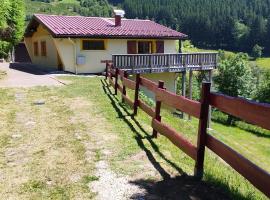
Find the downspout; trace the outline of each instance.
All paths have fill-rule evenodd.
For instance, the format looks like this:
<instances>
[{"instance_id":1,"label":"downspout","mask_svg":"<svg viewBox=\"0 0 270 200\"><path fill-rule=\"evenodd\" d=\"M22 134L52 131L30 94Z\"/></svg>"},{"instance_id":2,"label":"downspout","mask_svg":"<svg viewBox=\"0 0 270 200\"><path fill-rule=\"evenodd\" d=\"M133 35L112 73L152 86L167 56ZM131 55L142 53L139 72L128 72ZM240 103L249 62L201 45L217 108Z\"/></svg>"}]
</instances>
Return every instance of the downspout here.
<instances>
[{"instance_id":1,"label":"downspout","mask_svg":"<svg viewBox=\"0 0 270 200\"><path fill-rule=\"evenodd\" d=\"M68 38L68 39L73 46L74 50L74 58L75 72L76 76L77 74L77 64L76 60L77 58L77 54L76 43L72 40L70 39L72 38Z\"/></svg>"}]
</instances>

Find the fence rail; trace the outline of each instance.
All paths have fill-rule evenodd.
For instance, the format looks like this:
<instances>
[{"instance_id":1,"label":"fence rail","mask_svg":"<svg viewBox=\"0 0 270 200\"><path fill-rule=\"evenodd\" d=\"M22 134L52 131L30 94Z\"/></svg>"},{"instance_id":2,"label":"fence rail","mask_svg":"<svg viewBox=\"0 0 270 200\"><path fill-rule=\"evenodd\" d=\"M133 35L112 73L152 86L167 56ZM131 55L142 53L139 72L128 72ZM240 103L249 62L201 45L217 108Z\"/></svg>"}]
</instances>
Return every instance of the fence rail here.
<instances>
[{"instance_id":1,"label":"fence rail","mask_svg":"<svg viewBox=\"0 0 270 200\"><path fill-rule=\"evenodd\" d=\"M217 53L180 53L176 54L129 54L113 55L112 57L113 65L117 68L125 70L129 73L142 73L175 72L179 72L183 71L187 69L198 70L209 70L215 68L217 65Z\"/></svg>"},{"instance_id":2,"label":"fence rail","mask_svg":"<svg viewBox=\"0 0 270 200\"><path fill-rule=\"evenodd\" d=\"M179 95L174 94L164 89L164 82L160 81L157 83L142 77L138 73L136 76L136 81L130 80L126 71L113 68L113 65L108 63L106 69L106 79L109 78L109 84L115 88L115 95L118 89L122 94L122 100L134 109L134 115L138 114L136 109L140 108L152 118L153 137L157 137L157 132L168 138L171 142L188 155L195 161L194 175L201 179L203 175L205 148L208 148L220 157L245 178L268 197L270 197L270 174L256 165L233 149L220 141L211 135L207 133L208 113L209 107L210 105L222 111L242 119L255 125L257 125L270 130L270 125L269 121L270 117L270 105L268 104L257 103L240 98L231 97L210 92L210 83L203 83L200 102L191 100ZM187 113L199 119L199 123L197 139L197 146L194 145L187 140L182 133L180 133L162 122L160 111L162 103ZM156 95L156 105L155 109L149 106L140 99L138 94L141 85L145 87ZM126 93L126 87L134 91L135 90L134 100L131 100ZM122 86L118 83L119 77L122 82Z\"/></svg>"}]
</instances>

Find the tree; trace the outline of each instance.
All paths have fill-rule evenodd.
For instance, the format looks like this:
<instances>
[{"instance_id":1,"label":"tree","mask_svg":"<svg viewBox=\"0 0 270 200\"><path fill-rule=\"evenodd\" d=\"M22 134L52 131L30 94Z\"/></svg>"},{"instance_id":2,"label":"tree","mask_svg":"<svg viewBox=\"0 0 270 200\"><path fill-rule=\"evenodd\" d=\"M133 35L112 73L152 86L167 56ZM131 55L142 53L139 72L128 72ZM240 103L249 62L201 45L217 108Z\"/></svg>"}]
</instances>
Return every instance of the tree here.
<instances>
[{"instance_id":1,"label":"tree","mask_svg":"<svg viewBox=\"0 0 270 200\"><path fill-rule=\"evenodd\" d=\"M1 30L7 27L7 20L6 20L8 16L8 11L10 6L10 2L7 0L3 0L0 5L0 30Z\"/></svg>"},{"instance_id":2,"label":"tree","mask_svg":"<svg viewBox=\"0 0 270 200\"><path fill-rule=\"evenodd\" d=\"M218 91L227 95L235 97L242 96L248 98L252 97L255 85L254 82L255 82L254 77L253 77L251 68L247 63L247 55L242 53L233 56L231 56L226 59L222 60L218 68L218 73L216 77L214 79ZM233 120L233 116L229 116L228 119L228 124L232 124Z\"/></svg>"},{"instance_id":3,"label":"tree","mask_svg":"<svg viewBox=\"0 0 270 200\"><path fill-rule=\"evenodd\" d=\"M270 103L270 71L266 71L268 72L265 72L262 80L260 84L259 85L258 89L255 96L255 99L261 102L266 103Z\"/></svg>"},{"instance_id":4,"label":"tree","mask_svg":"<svg viewBox=\"0 0 270 200\"><path fill-rule=\"evenodd\" d=\"M238 49L242 49L246 48L245 45L246 41L248 38L250 32L250 28L246 25L243 23L239 21L235 21L233 27L232 26L233 43L235 48Z\"/></svg>"},{"instance_id":5,"label":"tree","mask_svg":"<svg viewBox=\"0 0 270 200\"><path fill-rule=\"evenodd\" d=\"M11 36L9 39L12 44L14 45L16 44L22 39L24 31L25 17L25 6L24 1L20 0L10 0L11 4L8 20L7 19L10 28L11 28L12 31Z\"/></svg>"},{"instance_id":6,"label":"tree","mask_svg":"<svg viewBox=\"0 0 270 200\"><path fill-rule=\"evenodd\" d=\"M16 45L22 38L23 36L24 28L25 14L25 10L24 1L20 0L3 0L3 1L0 5L0 57L3 58L7 58L9 52L12 46Z\"/></svg>"},{"instance_id":7,"label":"tree","mask_svg":"<svg viewBox=\"0 0 270 200\"><path fill-rule=\"evenodd\" d=\"M265 39L267 39L266 43L268 44L266 46L269 52L270 52L270 36L269 38L270 32L270 14L267 20L267 31L266 29L267 34L265 35L269 36Z\"/></svg>"},{"instance_id":8,"label":"tree","mask_svg":"<svg viewBox=\"0 0 270 200\"><path fill-rule=\"evenodd\" d=\"M263 47L262 47L257 44L253 47L252 52L252 56L256 59L261 57L262 55Z\"/></svg>"}]
</instances>

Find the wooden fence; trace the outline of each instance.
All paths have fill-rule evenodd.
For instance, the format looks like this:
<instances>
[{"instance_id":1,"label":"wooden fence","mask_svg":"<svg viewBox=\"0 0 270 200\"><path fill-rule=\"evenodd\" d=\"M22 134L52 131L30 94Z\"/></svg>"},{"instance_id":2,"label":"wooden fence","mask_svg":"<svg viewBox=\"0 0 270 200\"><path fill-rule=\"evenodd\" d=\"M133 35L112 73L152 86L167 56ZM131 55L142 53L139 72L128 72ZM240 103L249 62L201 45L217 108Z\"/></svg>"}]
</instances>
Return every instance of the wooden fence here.
<instances>
[{"instance_id":1,"label":"wooden fence","mask_svg":"<svg viewBox=\"0 0 270 200\"><path fill-rule=\"evenodd\" d=\"M177 95L164 89L164 82L160 81L156 83L140 76L140 74L136 74L136 79L135 81L128 79L128 75L127 72L119 69L114 69L112 64L108 63L106 69L106 79L109 79L110 85L114 87L116 95L119 90L122 95L122 101L128 104L134 111L134 115L136 115L139 107L152 118L153 137L157 137L158 133L166 137L175 145L189 156L195 161L194 175L199 178L203 177L205 149L207 147L220 157L245 178L268 197L270 197L270 174L266 171L262 169L228 146L211 135L207 133L208 113L209 107L210 105L222 111L239 118L245 121L264 128L270 130L270 105L253 102L240 98L236 98L215 93L210 92L210 83L203 83L200 102L189 99L183 96ZM199 123L197 141L197 146L194 145L187 140L182 133L180 133L162 122L162 118L160 112L162 103L186 113L199 119ZM149 106L139 98L139 90L141 86L146 88L155 94L156 100L156 104L155 109ZM132 89L135 93L133 101L126 93L126 88ZM122 87L119 81L119 76L122 83Z\"/></svg>"}]
</instances>

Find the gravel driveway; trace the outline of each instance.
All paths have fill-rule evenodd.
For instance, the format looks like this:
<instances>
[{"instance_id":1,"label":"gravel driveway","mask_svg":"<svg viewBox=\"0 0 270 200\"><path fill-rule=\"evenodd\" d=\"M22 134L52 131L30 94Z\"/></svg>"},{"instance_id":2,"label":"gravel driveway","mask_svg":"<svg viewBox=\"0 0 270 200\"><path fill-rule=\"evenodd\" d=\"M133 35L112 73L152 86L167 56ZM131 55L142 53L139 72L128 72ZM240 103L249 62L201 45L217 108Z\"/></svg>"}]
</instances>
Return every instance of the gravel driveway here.
<instances>
[{"instance_id":1,"label":"gravel driveway","mask_svg":"<svg viewBox=\"0 0 270 200\"><path fill-rule=\"evenodd\" d=\"M8 74L7 75L4 79L0 80L0 87L24 87L45 86L59 86L64 85L59 81L58 81L55 75L46 73L47 72L42 71L33 65L32 64L16 63L0 63L0 71L4 71Z\"/></svg>"}]
</instances>

